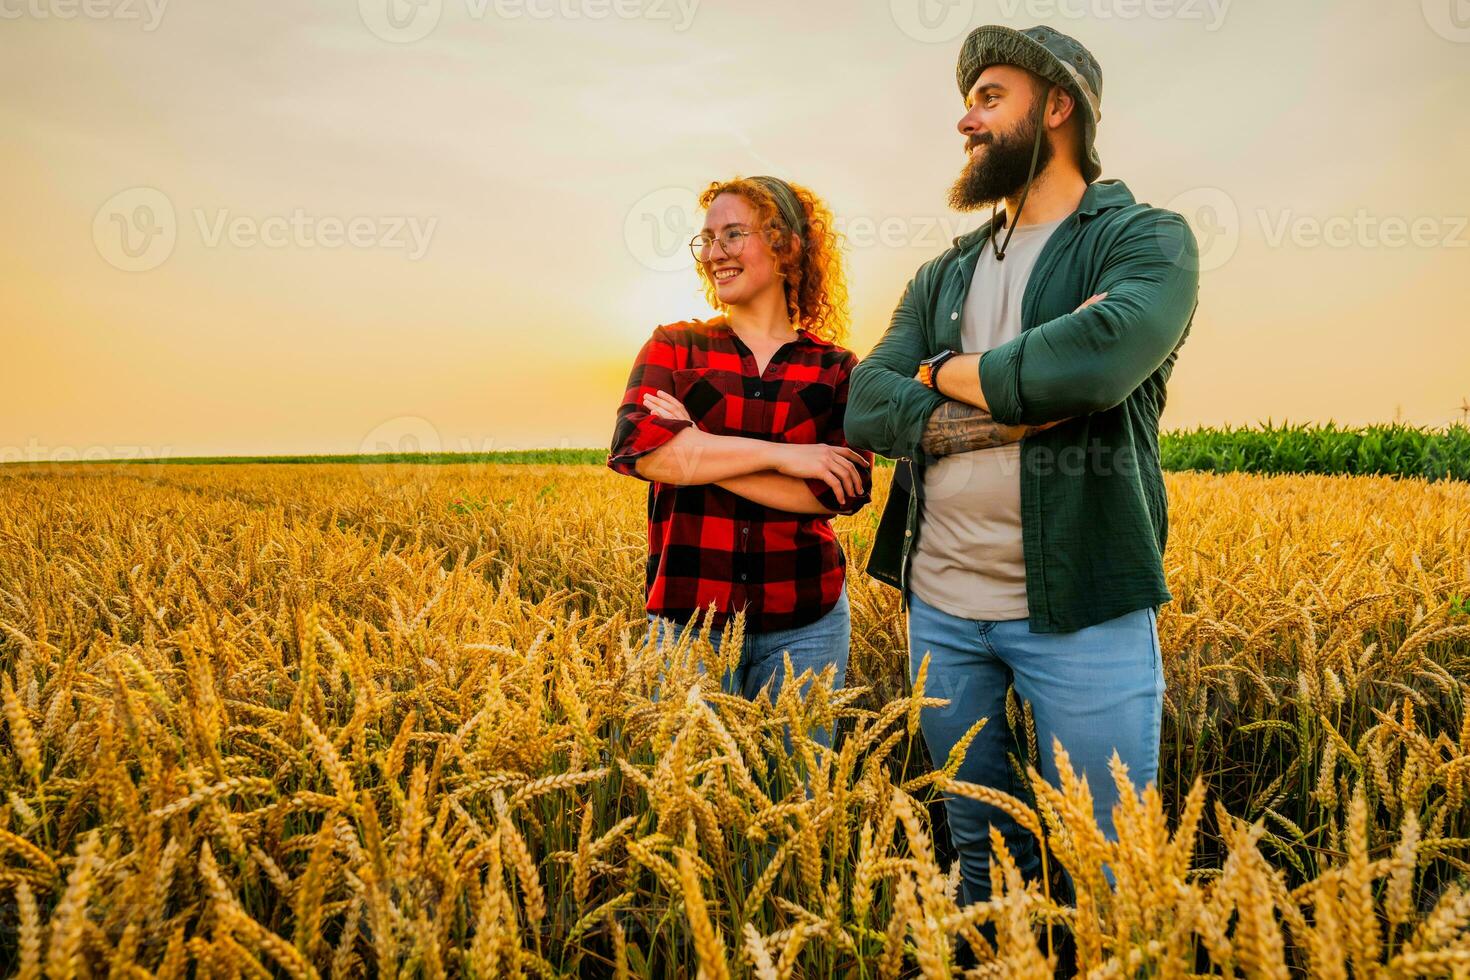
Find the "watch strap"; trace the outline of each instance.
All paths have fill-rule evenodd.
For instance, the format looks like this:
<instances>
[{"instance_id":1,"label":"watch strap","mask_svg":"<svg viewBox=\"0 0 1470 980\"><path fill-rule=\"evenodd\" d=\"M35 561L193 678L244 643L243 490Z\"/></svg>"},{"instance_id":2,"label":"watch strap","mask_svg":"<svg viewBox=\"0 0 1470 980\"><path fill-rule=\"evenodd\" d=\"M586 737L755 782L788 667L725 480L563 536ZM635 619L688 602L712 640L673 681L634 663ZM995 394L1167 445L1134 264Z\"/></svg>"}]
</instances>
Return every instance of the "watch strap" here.
<instances>
[{"instance_id":1,"label":"watch strap","mask_svg":"<svg viewBox=\"0 0 1470 980\"><path fill-rule=\"evenodd\" d=\"M937 372L945 363L959 352L947 349L922 362L927 366L924 383L933 390L938 390L937 381Z\"/></svg>"}]
</instances>

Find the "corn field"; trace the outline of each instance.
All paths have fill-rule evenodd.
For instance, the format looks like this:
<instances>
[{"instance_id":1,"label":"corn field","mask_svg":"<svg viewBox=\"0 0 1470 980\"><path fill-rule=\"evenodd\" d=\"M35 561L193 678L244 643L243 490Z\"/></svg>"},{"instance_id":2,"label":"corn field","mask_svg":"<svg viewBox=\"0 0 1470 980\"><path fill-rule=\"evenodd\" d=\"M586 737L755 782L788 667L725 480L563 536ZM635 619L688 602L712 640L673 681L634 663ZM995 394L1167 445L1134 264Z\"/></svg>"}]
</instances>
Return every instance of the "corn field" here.
<instances>
[{"instance_id":1,"label":"corn field","mask_svg":"<svg viewBox=\"0 0 1470 980\"><path fill-rule=\"evenodd\" d=\"M467 976L950 977L960 936L980 951L972 977L1052 977L1063 933L1085 977L1470 977L1470 484L1383 478L1170 473L1169 603L1159 613L1167 686L1159 786L1132 787L1120 769L1119 841L1104 840L1091 817L1091 793L1060 756L1061 786L1033 778L1040 751L1022 704L1009 705L1025 799L955 780L959 757L932 771L917 735L920 712L946 703L909 677L898 594L861 574L893 470L876 470L873 507L834 522L848 555L854 643L845 685L820 675L803 701L788 688L773 704L724 695L694 668L721 669L707 639L690 630L672 650L649 647L643 605L645 486L592 465L5 466L0 473L0 971L24 977ZM992 871L993 898L961 908L939 800L972 795L1004 807L1043 841L1050 877L1025 882L1002 852ZM836 723L843 735L832 753L800 736L813 725ZM674 663L658 701L648 696L666 657ZM788 725L798 751L780 751Z\"/></svg>"},{"instance_id":2,"label":"corn field","mask_svg":"<svg viewBox=\"0 0 1470 980\"><path fill-rule=\"evenodd\" d=\"M1168 470L1194 470L1212 472L1294 473L1407 476L1440 479L1470 480L1470 424L1460 422L1429 429L1394 423L1346 429L1330 422L1323 424L1271 425L1217 428L1205 427L1166 433L1160 439L1161 465Z\"/></svg>"}]
</instances>

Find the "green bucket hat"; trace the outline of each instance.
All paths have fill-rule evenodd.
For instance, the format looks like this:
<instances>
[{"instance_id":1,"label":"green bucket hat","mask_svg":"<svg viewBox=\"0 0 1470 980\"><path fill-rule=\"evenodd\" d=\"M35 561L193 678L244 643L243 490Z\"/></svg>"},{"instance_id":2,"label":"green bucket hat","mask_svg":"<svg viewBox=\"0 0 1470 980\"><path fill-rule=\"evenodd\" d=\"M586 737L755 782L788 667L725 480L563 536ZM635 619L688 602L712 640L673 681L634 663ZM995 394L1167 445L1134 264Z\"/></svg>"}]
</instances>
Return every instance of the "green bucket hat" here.
<instances>
[{"instance_id":1,"label":"green bucket hat","mask_svg":"<svg viewBox=\"0 0 1470 980\"><path fill-rule=\"evenodd\" d=\"M1092 54L1078 41L1049 27L1038 26L1019 31L1000 25L985 25L975 29L965 39L957 62L956 77L962 97L966 96L982 71L991 65L1006 64L1022 67L1070 91L1083 110L1084 130L1083 178L1090 184L1102 174L1100 160L1095 144L1096 129L1099 121L1102 78L1100 66Z\"/></svg>"}]
</instances>

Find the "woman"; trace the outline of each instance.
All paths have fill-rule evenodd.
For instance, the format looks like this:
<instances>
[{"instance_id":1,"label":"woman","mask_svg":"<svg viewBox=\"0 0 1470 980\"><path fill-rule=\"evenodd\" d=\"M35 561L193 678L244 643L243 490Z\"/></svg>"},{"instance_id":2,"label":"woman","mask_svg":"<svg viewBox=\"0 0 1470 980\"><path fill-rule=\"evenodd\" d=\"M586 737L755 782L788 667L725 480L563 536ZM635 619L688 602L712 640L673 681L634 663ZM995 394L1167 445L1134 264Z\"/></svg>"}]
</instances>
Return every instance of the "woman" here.
<instances>
[{"instance_id":1,"label":"woman","mask_svg":"<svg viewBox=\"0 0 1470 980\"><path fill-rule=\"evenodd\" d=\"M652 629L673 640L693 615L713 605L710 640L718 650L721 631L738 610L746 613L739 664L722 680L725 691L753 698L773 679L772 700L780 694L783 651L789 651L795 673L835 665L835 686L841 687L848 660L851 621L845 587L846 560L829 523L833 514L853 514L870 501L872 454L847 447L842 422L855 355L842 347L847 331L846 288L829 210L809 189L762 176L712 183L700 197L705 227L690 243L708 301L720 314L706 321L685 321L657 327L637 358L619 411L608 464L614 471L650 481L646 606ZM812 737L830 747L830 732L817 728Z\"/></svg>"}]
</instances>

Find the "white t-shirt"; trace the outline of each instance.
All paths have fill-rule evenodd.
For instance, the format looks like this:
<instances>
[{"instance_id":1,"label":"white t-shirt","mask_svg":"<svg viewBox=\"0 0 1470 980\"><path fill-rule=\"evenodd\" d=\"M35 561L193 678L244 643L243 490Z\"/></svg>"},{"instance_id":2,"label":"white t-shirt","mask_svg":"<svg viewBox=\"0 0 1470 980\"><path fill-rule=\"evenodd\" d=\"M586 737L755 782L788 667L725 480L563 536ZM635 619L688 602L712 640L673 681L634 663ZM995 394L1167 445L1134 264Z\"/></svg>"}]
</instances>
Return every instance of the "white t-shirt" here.
<instances>
[{"instance_id":1,"label":"white t-shirt","mask_svg":"<svg viewBox=\"0 0 1470 980\"><path fill-rule=\"evenodd\" d=\"M925 468L921 524L910 568L909 585L923 601L955 616L979 620L1008 620L1029 618L1022 539L1020 495L1020 442L950 455ZM1049 223L1017 226L1000 262L987 241L975 269L961 315L961 351L967 353L984 353L1021 334L1021 306L1028 279L1043 246L1065 218Z\"/></svg>"}]
</instances>

